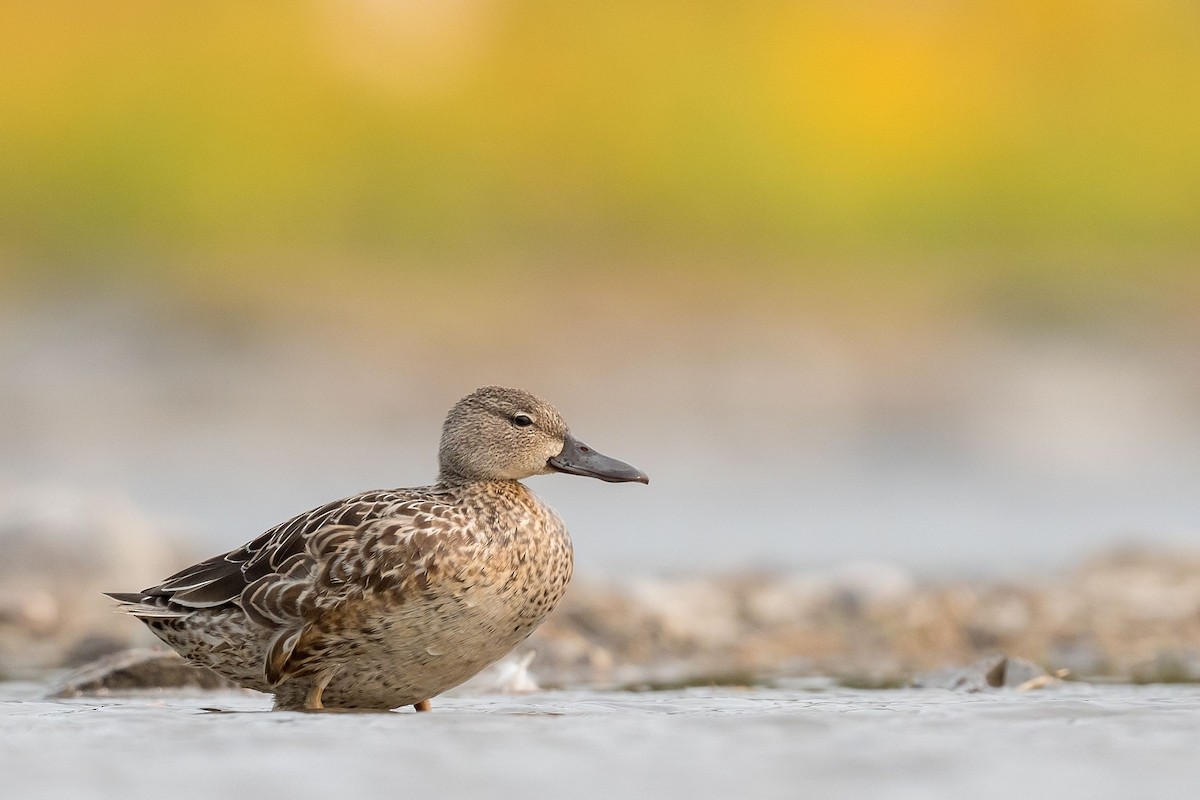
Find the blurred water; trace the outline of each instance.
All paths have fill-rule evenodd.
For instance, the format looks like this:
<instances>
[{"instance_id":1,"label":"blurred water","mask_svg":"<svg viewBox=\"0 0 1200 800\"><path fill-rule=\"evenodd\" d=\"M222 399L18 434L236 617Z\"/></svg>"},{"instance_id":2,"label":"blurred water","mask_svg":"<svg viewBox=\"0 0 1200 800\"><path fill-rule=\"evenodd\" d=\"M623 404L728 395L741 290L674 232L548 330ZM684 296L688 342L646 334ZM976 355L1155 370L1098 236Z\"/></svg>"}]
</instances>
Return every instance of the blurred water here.
<instances>
[{"instance_id":1,"label":"blurred water","mask_svg":"<svg viewBox=\"0 0 1200 800\"><path fill-rule=\"evenodd\" d=\"M165 793L178 800L220 797L572 797L934 798L1185 797L1200 780L1194 737L1200 726L1200 689L1194 686L1098 687L1070 684L1054 690L967 695L929 690L696 690L655 693L546 693L518 698L493 696L438 699L433 713L333 714L271 713L263 696L231 695L40 701L41 686L0 683L0 760L7 796L26 798L120 798Z\"/></svg>"},{"instance_id":2,"label":"blurred water","mask_svg":"<svg viewBox=\"0 0 1200 800\"><path fill-rule=\"evenodd\" d=\"M648 339L642 310L621 306L580 310L568 332L542 340L514 320L483 342L470 332L415 334L401 318L390 336L367 336L321 319L256 327L239 318L206 318L181 307L108 297L53 301L10 309L0 323L0 484L17 492L46 484L81 493L126 496L152 513L184 523L200 552L232 548L286 517L331 499L371 488L424 484L434 478L437 435L447 406L474 387L491 382L527 387L559 404L579 438L650 473L651 486L613 486L565 476L536 477L530 484L562 512L575 535L580 571L613 573L794 565L865 559L892 560L922 570L990 571L1053 566L1127 537L1196 541L1200 507L1200 367L1186 346L1154 338L1055 332L1017 333L971 327L865 343L804 315L739 313L668 320Z\"/></svg>"}]
</instances>

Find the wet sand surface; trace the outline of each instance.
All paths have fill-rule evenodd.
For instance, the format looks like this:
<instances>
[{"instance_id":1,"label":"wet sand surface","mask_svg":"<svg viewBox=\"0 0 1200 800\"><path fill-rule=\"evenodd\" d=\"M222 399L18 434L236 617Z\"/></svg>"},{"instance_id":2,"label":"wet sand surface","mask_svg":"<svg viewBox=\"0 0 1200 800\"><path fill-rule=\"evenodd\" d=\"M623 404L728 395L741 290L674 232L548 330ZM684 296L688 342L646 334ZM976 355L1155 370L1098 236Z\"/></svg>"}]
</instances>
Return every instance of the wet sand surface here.
<instances>
[{"instance_id":1,"label":"wet sand surface","mask_svg":"<svg viewBox=\"0 0 1200 800\"><path fill-rule=\"evenodd\" d=\"M573 798L651 797L1066 798L1184 797L1200 784L1200 686L1062 686L1042 691L966 694L932 690L766 689L712 689L638 693L546 692L529 695L439 698L434 713L340 714L268 713L269 699L251 694L203 694L49 701L41 684L0 683L0 761L6 798L236 798L568 797Z\"/></svg>"}]
</instances>

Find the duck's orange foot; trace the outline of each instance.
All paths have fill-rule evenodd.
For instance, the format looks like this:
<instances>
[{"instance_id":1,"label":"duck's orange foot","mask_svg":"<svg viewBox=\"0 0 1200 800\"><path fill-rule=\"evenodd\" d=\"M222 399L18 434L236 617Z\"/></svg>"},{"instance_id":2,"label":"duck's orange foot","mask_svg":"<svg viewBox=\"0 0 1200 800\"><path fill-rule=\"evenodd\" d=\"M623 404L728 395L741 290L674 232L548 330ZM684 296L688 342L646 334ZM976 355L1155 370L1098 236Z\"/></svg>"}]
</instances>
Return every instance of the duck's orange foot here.
<instances>
[{"instance_id":1,"label":"duck's orange foot","mask_svg":"<svg viewBox=\"0 0 1200 800\"><path fill-rule=\"evenodd\" d=\"M322 674L310 687L305 701L304 710L309 711L321 711L326 710L323 704L322 699L323 692L336 672L331 670Z\"/></svg>"},{"instance_id":2,"label":"duck's orange foot","mask_svg":"<svg viewBox=\"0 0 1200 800\"><path fill-rule=\"evenodd\" d=\"M431 705L430 700L426 699L412 705L416 712L426 712L431 711Z\"/></svg>"}]
</instances>

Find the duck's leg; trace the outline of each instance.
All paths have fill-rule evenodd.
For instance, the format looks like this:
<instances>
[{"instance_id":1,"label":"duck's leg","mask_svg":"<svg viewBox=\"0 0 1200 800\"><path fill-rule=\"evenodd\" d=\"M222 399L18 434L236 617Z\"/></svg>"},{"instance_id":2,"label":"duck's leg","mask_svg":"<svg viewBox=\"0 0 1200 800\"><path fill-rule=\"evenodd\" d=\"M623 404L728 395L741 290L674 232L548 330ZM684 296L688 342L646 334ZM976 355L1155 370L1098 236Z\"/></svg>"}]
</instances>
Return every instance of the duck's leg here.
<instances>
[{"instance_id":1,"label":"duck's leg","mask_svg":"<svg viewBox=\"0 0 1200 800\"><path fill-rule=\"evenodd\" d=\"M418 712L427 712L431 711L431 704L429 698L413 704L413 708Z\"/></svg>"},{"instance_id":2,"label":"duck's leg","mask_svg":"<svg viewBox=\"0 0 1200 800\"><path fill-rule=\"evenodd\" d=\"M324 710L322 699L322 695L324 690L334 675L334 670L329 670L324 673L312 684L307 695L305 703L305 710L312 711Z\"/></svg>"}]
</instances>

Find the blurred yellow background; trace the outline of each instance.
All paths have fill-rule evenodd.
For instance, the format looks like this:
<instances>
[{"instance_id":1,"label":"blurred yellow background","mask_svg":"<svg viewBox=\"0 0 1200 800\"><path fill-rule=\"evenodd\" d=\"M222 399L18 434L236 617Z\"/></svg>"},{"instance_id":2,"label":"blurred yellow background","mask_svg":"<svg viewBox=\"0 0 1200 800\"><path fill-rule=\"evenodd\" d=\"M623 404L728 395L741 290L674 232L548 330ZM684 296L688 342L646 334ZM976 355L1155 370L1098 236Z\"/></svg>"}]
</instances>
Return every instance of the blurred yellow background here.
<instances>
[{"instance_id":1,"label":"blurred yellow background","mask_svg":"<svg viewBox=\"0 0 1200 800\"><path fill-rule=\"evenodd\" d=\"M0 251L7 272L131 269L142 275L251 270L283 260L292 271L463 269L515 256L541 265L584 254L645 267L690 260L707 271L730 268L796 277L899 272L923 281L1006 281L1111 280L1190 285L1200 232L1200 7L1185 0L910 2L609 3L589 8L570 3L487 0L316 0L290 3L8 2L0 10Z\"/></svg>"},{"instance_id":2,"label":"blurred yellow background","mask_svg":"<svg viewBox=\"0 0 1200 800\"><path fill-rule=\"evenodd\" d=\"M0 484L51 483L129 495L145 508L186 518L230 548L301 508L363 488L429 480L439 417L458 396L483 383L521 384L559 403L584 439L646 469L657 481L642 496L547 480L581 535L581 564L663 566L879 557L932 565L1066 557L1129 530L1189 538L1200 516L1200 314L1200 5L1186 0L1024 0L575 4L492 0L316 0L282 3L27 2L0 4L0 403Z\"/></svg>"}]
</instances>

